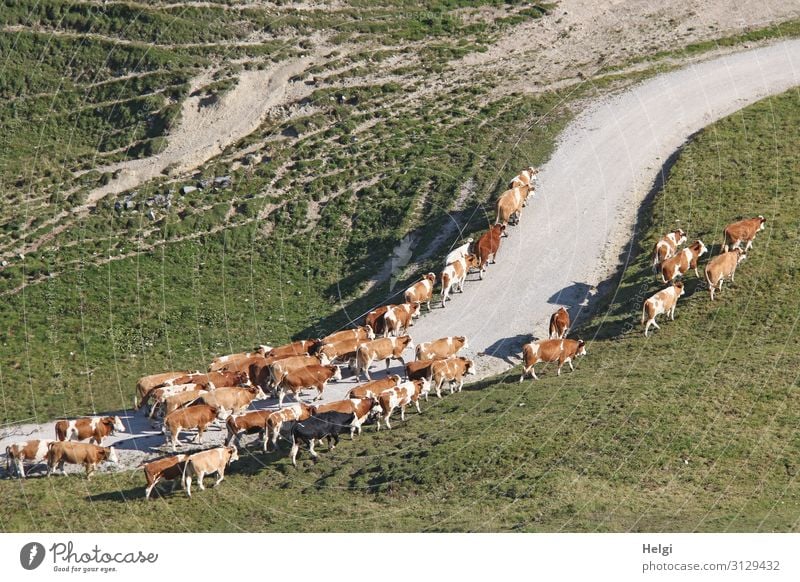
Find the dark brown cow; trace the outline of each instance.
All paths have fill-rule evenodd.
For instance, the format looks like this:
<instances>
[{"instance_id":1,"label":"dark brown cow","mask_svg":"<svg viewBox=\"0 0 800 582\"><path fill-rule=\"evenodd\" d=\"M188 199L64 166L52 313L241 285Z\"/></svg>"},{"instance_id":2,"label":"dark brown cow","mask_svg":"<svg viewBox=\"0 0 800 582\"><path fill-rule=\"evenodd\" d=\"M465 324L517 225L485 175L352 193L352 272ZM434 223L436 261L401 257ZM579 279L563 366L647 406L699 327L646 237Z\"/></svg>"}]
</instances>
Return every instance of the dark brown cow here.
<instances>
[{"instance_id":1,"label":"dark brown cow","mask_svg":"<svg viewBox=\"0 0 800 582\"><path fill-rule=\"evenodd\" d=\"M449 336L428 342L423 342L417 346L415 355L417 360L423 360L444 359L455 355L461 350L469 347L466 336Z\"/></svg>"},{"instance_id":2,"label":"dark brown cow","mask_svg":"<svg viewBox=\"0 0 800 582\"><path fill-rule=\"evenodd\" d=\"M285 373L277 383L279 406L280 407L287 391L294 393L296 398L300 391L304 389L316 388L319 392L315 400L321 399L326 383L331 380L336 381L341 380L341 371L337 366L331 365L321 365L315 364Z\"/></svg>"},{"instance_id":3,"label":"dark brown cow","mask_svg":"<svg viewBox=\"0 0 800 582\"><path fill-rule=\"evenodd\" d=\"M276 389L281 379L287 374L294 371L303 369L310 366L324 366L330 364L325 354L320 353L316 356L293 356L279 360L269 366L269 370L271 385Z\"/></svg>"},{"instance_id":4,"label":"dark brown cow","mask_svg":"<svg viewBox=\"0 0 800 582\"><path fill-rule=\"evenodd\" d=\"M569 314L565 308L562 307L551 316L549 324L549 339L561 339L565 338L569 330L570 322Z\"/></svg>"},{"instance_id":5,"label":"dark brown cow","mask_svg":"<svg viewBox=\"0 0 800 582\"><path fill-rule=\"evenodd\" d=\"M240 440L241 434L253 434L258 433L261 440L265 440L266 424L266 420L273 411L269 410L256 410L242 414L229 416L226 421L227 437L224 444L228 447L235 438L235 446L240 446Z\"/></svg>"},{"instance_id":6,"label":"dark brown cow","mask_svg":"<svg viewBox=\"0 0 800 582\"><path fill-rule=\"evenodd\" d=\"M372 363L377 360L385 359L386 363L386 369L388 370L391 359L395 359L400 360L403 365L405 364L402 354L407 348L413 348L413 342L410 336L406 335L405 336L382 338L377 339L366 342L360 345L357 351L356 358L356 379L360 379L362 371L368 380L372 380L369 374L369 368Z\"/></svg>"},{"instance_id":7,"label":"dark brown cow","mask_svg":"<svg viewBox=\"0 0 800 582\"><path fill-rule=\"evenodd\" d=\"M401 384L401 377L398 375L391 375L384 378L367 382L359 385L351 389L348 394L348 398L366 398L370 397L377 398L383 391Z\"/></svg>"},{"instance_id":8,"label":"dark brown cow","mask_svg":"<svg viewBox=\"0 0 800 582\"><path fill-rule=\"evenodd\" d=\"M571 370L575 370L571 361L578 356L583 356L587 354L584 340L558 339L546 339L532 342L524 345L523 349L524 369L519 381L522 382L527 374L531 374L533 378L538 380L534 368L535 364L541 362L558 362L558 371L556 375L560 375L561 368L567 362L570 366Z\"/></svg>"},{"instance_id":9,"label":"dark brown cow","mask_svg":"<svg viewBox=\"0 0 800 582\"><path fill-rule=\"evenodd\" d=\"M440 360L432 362L431 369L431 384L435 386L437 397L441 398L441 388L446 381L450 384L450 393L454 394L454 384L457 383L457 391L461 392L464 382L464 376L475 373L475 366L473 361L464 357L452 357L445 360Z\"/></svg>"},{"instance_id":10,"label":"dark brown cow","mask_svg":"<svg viewBox=\"0 0 800 582\"><path fill-rule=\"evenodd\" d=\"M661 266L661 271L663 282L667 283L679 276L683 275L691 268L695 269L695 273L699 278L699 273L697 269L699 258L708 251L702 241L696 240L692 245L679 251L675 256L664 261Z\"/></svg>"},{"instance_id":11,"label":"dark brown cow","mask_svg":"<svg viewBox=\"0 0 800 582\"><path fill-rule=\"evenodd\" d=\"M49 445L47 457L48 467L48 477L56 466L61 473L65 475L64 464L66 463L83 465L86 471L87 479L91 477L98 464L104 462L119 463L114 447L102 447L97 445L86 443L67 442L55 441Z\"/></svg>"},{"instance_id":12,"label":"dark brown cow","mask_svg":"<svg viewBox=\"0 0 800 582\"><path fill-rule=\"evenodd\" d=\"M361 435L361 426L367 420L371 413L378 405L378 399L374 397L367 397L365 398L352 398L345 400L336 401L329 403L318 405L315 414L320 414L325 412L334 411L346 414L354 414L355 416L352 424L351 433L351 439L353 438L356 431Z\"/></svg>"},{"instance_id":13,"label":"dark brown cow","mask_svg":"<svg viewBox=\"0 0 800 582\"><path fill-rule=\"evenodd\" d=\"M119 416L108 416L106 417L87 417L70 420L58 420L55 424L56 440L63 441L75 439L80 441L88 439L98 445L102 445L102 439L117 432L125 432L125 428Z\"/></svg>"},{"instance_id":14,"label":"dark brown cow","mask_svg":"<svg viewBox=\"0 0 800 582\"><path fill-rule=\"evenodd\" d=\"M503 225L495 224L485 233L479 239L476 248L476 253L479 265L480 273L480 279L482 279L488 263L496 263L496 256L500 246L501 238L507 228Z\"/></svg>"},{"instance_id":15,"label":"dark brown cow","mask_svg":"<svg viewBox=\"0 0 800 582\"><path fill-rule=\"evenodd\" d=\"M412 304L416 302L426 304L429 312L431 308L430 303L433 296L433 292L436 279L436 275L431 272L426 275L419 281L408 288L404 293L404 299L407 304Z\"/></svg>"},{"instance_id":16,"label":"dark brown cow","mask_svg":"<svg viewBox=\"0 0 800 582\"><path fill-rule=\"evenodd\" d=\"M705 271L706 280L708 285L712 301L713 301L716 287L721 292L723 282L725 278L730 278L732 282L735 282L735 272L739 263L746 259L746 256L740 247L714 257L706 266Z\"/></svg>"},{"instance_id":17,"label":"dark brown cow","mask_svg":"<svg viewBox=\"0 0 800 582\"><path fill-rule=\"evenodd\" d=\"M199 398L208 393L206 390L192 390L168 396L164 399L162 408L162 418L175 410L185 407L197 401ZM154 411L158 404L154 405Z\"/></svg>"},{"instance_id":18,"label":"dark brown cow","mask_svg":"<svg viewBox=\"0 0 800 582\"><path fill-rule=\"evenodd\" d=\"M143 467L146 479L146 499L150 500L150 495L158 483L162 481L173 481L173 491L182 480L184 464L189 455L186 454L179 454L159 458L150 462L146 463Z\"/></svg>"},{"instance_id":19,"label":"dark brown cow","mask_svg":"<svg viewBox=\"0 0 800 582\"><path fill-rule=\"evenodd\" d=\"M173 452L175 452L178 442L178 438L182 430L197 429L198 433L195 438L195 443L200 443L204 432L209 425L216 420L225 420L230 411L215 408L205 404L199 404L175 411L166 416L162 427L162 431L165 435L165 444L171 442Z\"/></svg>"},{"instance_id":20,"label":"dark brown cow","mask_svg":"<svg viewBox=\"0 0 800 582\"><path fill-rule=\"evenodd\" d=\"M390 307L384 315L385 324L384 337L391 335L399 336L408 332L408 328L413 325L412 319L420 316L420 302L413 303L406 303Z\"/></svg>"},{"instance_id":21,"label":"dark brown cow","mask_svg":"<svg viewBox=\"0 0 800 582\"><path fill-rule=\"evenodd\" d=\"M385 323L384 316L388 309L392 305L384 305L386 306L381 306L369 312L365 318L365 324L371 328L376 336L384 335Z\"/></svg>"},{"instance_id":22,"label":"dark brown cow","mask_svg":"<svg viewBox=\"0 0 800 582\"><path fill-rule=\"evenodd\" d=\"M7 471L11 474L12 464L17 474L21 479L26 477L24 466L25 461L36 463L46 462L49 444L56 441L49 439L37 439L32 440L17 442L6 447L6 463Z\"/></svg>"},{"instance_id":23,"label":"dark brown cow","mask_svg":"<svg viewBox=\"0 0 800 582\"><path fill-rule=\"evenodd\" d=\"M742 242L746 242L745 252L749 250L757 233L765 228L766 219L762 216L744 220L728 225L724 231L724 241L723 252L728 252L731 246L738 249Z\"/></svg>"}]
</instances>

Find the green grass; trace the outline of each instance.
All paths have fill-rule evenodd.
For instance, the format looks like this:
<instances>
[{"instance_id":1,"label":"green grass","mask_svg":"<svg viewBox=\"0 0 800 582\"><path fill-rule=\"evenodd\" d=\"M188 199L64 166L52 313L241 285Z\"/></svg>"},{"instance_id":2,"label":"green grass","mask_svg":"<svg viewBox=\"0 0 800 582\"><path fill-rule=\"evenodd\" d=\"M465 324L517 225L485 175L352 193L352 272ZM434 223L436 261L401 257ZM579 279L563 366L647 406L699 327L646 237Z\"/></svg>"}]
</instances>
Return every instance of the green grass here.
<instances>
[{"instance_id":1,"label":"green grass","mask_svg":"<svg viewBox=\"0 0 800 582\"><path fill-rule=\"evenodd\" d=\"M794 346L800 302L797 287L800 209L798 167L800 112L797 90L758 103L703 130L683 149L666 185L647 208L633 254L614 291L580 333L589 340L589 356L559 379L551 366L538 382L516 383L518 373L466 387L464 393L423 404L423 413L378 434L370 427L354 443L347 440L313 466L306 455L296 471L284 455L244 455L219 489L206 491L190 502L181 494L148 503L143 500L143 476L136 471L98 477L89 482L79 477L0 481L0 492L6 501L0 524L5 531L81 531L102 528L119 531L798 531L800 505L797 477L800 442L797 424L799 356ZM736 284L728 285L713 305L692 274L687 276L688 294L679 301L676 319L645 340L638 323L642 300L658 289L649 267L649 252L658 236L678 224L693 238L701 238L716 251L724 225L738 217L762 214L769 219L747 261L738 268ZM344 516L330 511L330 507L359 507L356 513Z\"/></svg>"}]
</instances>

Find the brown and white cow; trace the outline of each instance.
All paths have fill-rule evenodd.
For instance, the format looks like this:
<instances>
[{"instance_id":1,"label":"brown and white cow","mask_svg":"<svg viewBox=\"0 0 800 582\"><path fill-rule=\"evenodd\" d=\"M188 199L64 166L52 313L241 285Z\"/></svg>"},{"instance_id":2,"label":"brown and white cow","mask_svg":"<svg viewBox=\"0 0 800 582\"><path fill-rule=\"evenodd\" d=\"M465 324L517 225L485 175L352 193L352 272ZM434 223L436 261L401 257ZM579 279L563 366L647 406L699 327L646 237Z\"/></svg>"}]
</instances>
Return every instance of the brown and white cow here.
<instances>
[{"instance_id":1,"label":"brown and white cow","mask_svg":"<svg viewBox=\"0 0 800 582\"><path fill-rule=\"evenodd\" d=\"M80 441L88 439L98 445L102 445L102 440L107 436L112 435L116 432L127 432L119 416L111 416L101 417L97 416L95 417L85 417L72 420L58 420L55 424L55 431L57 440L62 441L75 439Z\"/></svg>"},{"instance_id":2,"label":"brown and white cow","mask_svg":"<svg viewBox=\"0 0 800 582\"><path fill-rule=\"evenodd\" d=\"M58 471L65 475L64 463L83 465L86 471L87 478L91 477L98 464L103 462L120 463L113 447L103 447L88 443L83 443L54 441L49 445L47 454L48 476L52 473L54 468L58 467Z\"/></svg>"},{"instance_id":3,"label":"brown and white cow","mask_svg":"<svg viewBox=\"0 0 800 582\"><path fill-rule=\"evenodd\" d=\"M316 407L308 405L302 402L298 402L274 412L269 415L266 420L266 437L263 443L263 448L264 452L277 449L277 440L280 435L281 429L284 423L288 422L305 420L316 413Z\"/></svg>"},{"instance_id":4,"label":"brown and white cow","mask_svg":"<svg viewBox=\"0 0 800 582\"><path fill-rule=\"evenodd\" d=\"M188 457L188 454L178 454L159 458L142 465L146 480L146 499L150 500L150 495L158 483L162 481L173 481L173 491L182 479L184 464Z\"/></svg>"},{"instance_id":5,"label":"brown and white cow","mask_svg":"<svg viewBox=\"0 0 800 582\"><path fill-rule=\"evenodd\" d=\"M757 233L765 228L766 219L760 215L755 218L747 219L730 224L724 230L724 241L723 252L728 252L731 246L738 249L742 242L746 242L745 253L751 248L754 239Z\"/></svg>"},{"instance_id":6,"label":"brown and white cow","mask_svg":"<svg viewBox=\"0 0 800 582\"><path fill-rule=\"evenodd\" d=\"M512 179L508 187L511 188L526 186L532 186L538 179L539 169L531 166L522 171Z\"/></svg>"},{"instance_id":7,"label":"brown and white cow","mask_svg":"<svg viewBox=\"0 0 800 582\"><path fill-rule=\"evenodd\" d=\"M226 419L227 436L224 444L228 447L235 438L235 446L240 446L240 438L242 434L253 434L258 433L261 440L265 440L266 424L266 420L273 411L265 409L250 411L242 414L232 415Z\"/></svg>"},{"instance_id":8,"label":"brown and white cow","mask_svg":"<svg viewBox=\"0 0 800 582\"><path fill-rule=\"evenodd\" d=\"M33 462L34 464L41 463L46 461L49 444L55 442L50 439L35 439L13 443L6 447L6 465L7 471L11 474L12 464L17 474L21 479L26 477L24 466L25 461Z\"/></svg>"},{"instance_id":9,"label":"brown and white cow","mask_svg":"<svg viewBox=\"0 0 800 582\"><path fill-rule=\"evenodd\" d=\"M375 339L375 333L370 325L366 325L350 329L344 330L333 333L326 336L320 340L318 345L321 346L328 344L346 341L365 341Z\"/></svg>"},{"instance_id":10,"label":"brown and white cow","mask_svg":"<svg viewBox=\"0 0 800 582\"><path fill-rule=\"evenodd\" d=\"M228 410L215 408L206 404L200 404L176 410L165 417L162 430L165 435L165 444L170 443L175 453L180 432L184 430L197 429L198 433L195 438L195 443L200 443L204 432L210 424L217 420L225 420L229 414Z\"/></svg>"},{"instance_id":11,"label":"brown and white cow","mask_svg":"<svg viewBox=\"0 0 800 582\"><path fill-rule=\"evenodd\" d=\"M211 390L223 387L245 386L251 384L247 372L243 370L227 370L216 371L201 373L194 373L179 377L166 382L162 385L163 387L193 383L198 385L198 389Z\"/></svg>"},{"instance_id":12,"label":"brown and white cow","mask_svg":"<svg viewBox=\"0 0 800 582\"><path fill-rule=\"evenodd\" d=\"M404 293L404 299L407 304L420 303L425 303L429 312L431 308L430 303L433 296L434 287L436 280L436 275L431 272L426 275L419 281L408 288Z\"/></svg>"},{"instance_id":13,"label":"brown and white cow","mask_svg":"<svg viewBox=\"0 0 800 582\"><path fill-rule=\"evenodd\" d=\"M457 383L457 391L461 392L464 382L464 376L475 373L475 366L473 361L464 357L452 357L447 359L434 361L431 365L431 383L435 388L437 397L441 398L441 388L446 381L450 384L450 394L454 393L454 384Z\"/></svg>"},{"instance_id":14,"label":"brown and white cow","mask_svg":"<svg viewBox=\"0 0 800 582\"><path fill-rule=\"evenodd\" d=\"M369 312L365 317L365 325L371 328L376 336L380 336L384 334L384 327L385 323L384 316L388 309L394 305L383 305Z\"/></svg>"},{"instance_id":15,"label":"brown and white cow","mask_svg":"<svg viewBox=\"0 0 800 582\"><path fill-rule=\"evenodd\" d=\"M337 359L340 362L348 361L352 362L355 358L356 351L359 344L370 340L352 338L323 344L317 354L325 356L330 363Z\"/></svg>"},{"instance_id":16,"label":"brown and white cow","mask_svg":"<svg viewBox=\"0 0 800 582\"><path fill-rule=\"evenodd\" d=\"M685 232L681 229L677 229L663 236L655 245L653 253L653 272L658 273L661 265L665 260L674 256L677 252L678 247L686 242L687 238Z\"/></svg>"},{"instance_id":17,"label":"brown and white cow","mask_svg":"<svg viewBox=\"0 0 800 582\"><path fill-rule=\"evenodd\" d=\"M471 254L470 249L473 242L474 242L474 238L468 238L465 242L448 253L445 260L445 266L446 266L460 259L465 258L469 254Z\"/></svg>"},{"instance_id":18,"label":"brown and white cow","mask_svg":"<svg viewBox=\"0 0 800 582\"><path fill-rule=\"evenodd\" d=\"M395 387L400 384L402 380L400 376L395 374L379 379L366 382L351 389L348 394L348 398L367 398L369 397L376 398L385 390Z\"/></svg>"},{"instance_id":19,"label":"brown and white cow","mask_svg":"<svg viewBox=\"0 0 800 582\"><path fill-rule=\"evenodd\" d=\"M662 313L668 314L671 319L674 320L674 313L678 298L685 294L684 284L682 281L678 281L668 287L656 293L644 302L641 322L645 327L645 336L648 336L648 331L651 325L660 330L660 326L656 323L655 318Z\"/></svg>"},{"instance_id":20,"label":"brown and white cow","mask_svg":"<svg viewBox=\"0 0 800 582\"><path fill-rule=\"evenodd\" d=\"M496 224L501 224L508 227L509 222L515 221L518 225L520 221L521 209L526 205L528 197L533 190L532 186L528 185L509 189L501 194L497 201L496 208ZM502 235L507 237L507 232Z\"/></svg>"},{"instance_id":21,"label":"brown and white cow","mask_svg":"<svg viewBox=\"0 0 800 582\"><path fill-rule=\"evenodd\" d=\"M405 421L404 411L407 406L413 402L419 414L421 414L419 402L420 397L426 396L430 389L430 382L426 379L417 379L419 380L406 381L394 388L384 391L379 398L379 404L381 409L381 413L377 421L377 429L380 430L381 420L385 423L387 428L391 430L390 417L395 409L399 407L401 410L401 420Z\"/></svg>"},{"instance_id":22,"label":"brown and white cow","mask_svg":"<svg viewBox=\"0 0 800 582\"><path fill-rule=\"evenodd\" d=\"M273 348L264 355L274 357L298 356L307 355L318 346L320 340L314 339L310 339L308 340L301 340Z\"/></svg>"},{"instance_id":23,"label":"brown and white cow","mask_svg":"<svg viewBox=\"0 0 800 582\"><path fill-rule=\"evenodd\" d=\"M523 357L524 363L523 372L519 379L521 383L527 374L531 374L533 378L538 380L534 367L539 362L551 363L558 362L557 375L560 375L561 368L565 363L569 364L571 370L575 370L571 361L579 356L586 356L585 342L581 340L561 339L549 339L531 342L523 346Z\"/></svg>"},{"instance_id":24,"label":"brown and white cow","mask_svg":"<svg viewBox=\"0 0 800 582\"><path fill-rule=\"evenodd\" d=\"M258 355L264 355L260 352L255 351L253 352L245 352L225 355L214 358L208 367L208 372L220 371L226 368L233 363L242 360Z\"/></svg>"},{"instance_id":25,"label":"brown and white cow","mask_svg":"<svg viewBox=\"0 0 800 582\"><path fill-rule=\"evenodd\" d=\"M191 487L192 479L196 474L198 485L200 490L204 490L203 480L206 475L217 473L218 477L213 487L218 486L223 480L226 467L231 463L239 459L238 452L235 446L224 446L203 451L189 455L184 464L182 480L188 496L191 497Z\"/></svg>"},{"instance_id":26,"label":"brown and white cow","mask_svg":"<svg viewBox=\"0 0 800 582\"><path fill-rule=\"evenodd\" d=\"M385 324L383 336L387 337L391 335L399 336L408 332L408 328L413 325L412 319L420 317L420 302L413 303L405 303L395 306L390 307L384 315Z\"/></svg>"},{"instance_id":27,"label":"brown and white cow","mask_svg":"<svg viewBox=\"0 0 800 582\"><path fill-rule=\"evenodd\" d=\"M154 416L155 410L161 410L160 414L162 418L175 410L186 407L190 405L209 392L205 390L192 390L169 395L155 402L151 410L150 417Z\"/></svg>"},{"instance_id":28,"label":"brown and white cow","mask_svg":"<svg viewBox=\"0 0 800 582\"><path fill-rule=\"evenodd\" d=\"M385 359L386 363L386 369L389 370L390 360L393 359L400 360L401 364L405 364L402 354L408 348L413 349L413 342L410 336L406 335L405 336L382 338L377 339L361 344L358 349L356 355L356 379L360 380L362 371L368 380L372 380L369 373L369 368L374 361Z\"/></svg>"},{"instance_id":29,"label":"brown and white cow","mask_svg":"<svg viewBox=\"0 0 800 582\"><path fill-rule=\"evenodd\" d=\"M320 414L324 412L334 411L346 414L353 414L354 418L351 429L351 439L353 438L356 431L361 435L361 426L369 417L373 410L377 411L378 403L378 398L371 396L363 398L351 398L318 405L315 414Z\"/></svg>"},{"instance_id":30,"label":"brown and white cow","mask_svg":"<svg viewBox=\"0 0 800 582\"><path fill-rule=\"evenodd\" d=\"M221 388L214 391L208 392L200 397L199 401L204 403L214 408L224 409L228 411L232 414L239 414L246 410L252 402L257 401L264 400L268 397L259 386L251 386L244 388L238 388L234 387L226 388Z\"/></svg>"},{"instance_id":31,"label":"brown and white cow","mask_svg":"<svg viewBox=\"0 0 800 582\"><path fill-rule=\"evenodd\" d=\"M270 380L270 384L276 391L279 381L288 373L311 366L322 366L331 364L324 353L319 353L315 356L291 356L274 362L268 366Z\"/></svg>"},{"instance_id":32,"label":"brown and white cow","mask_svg":"<svg viewBox=\"0 0 800 582\"><path fill-rule=\"evenodd\" d=\"M193 372L186 370L178 371L167 372L145 376L140 378L137 383L136 389L137 393L134 404L135 408L141 408L140 401L144 399L147 393L154 388L162 385L169 380L189 374Z\"/></svg>"},{"instance_id":33,"label":"brown and white cow","mask_svg":"<svg viewBox=\"0 0 800 582\"><path fill-rule=\"evenodd\" d=\"M340 367L333 365L324 365L313 364L308 366L285 373L277 383L279 407L281 407L285 396L287 392L292 392L298 399L299 392L304 389L317 388L318 394L314 400L321 400L325 386L328 381L339 381L342 379Z\"/></svg>"},{"instance_id":34,"label":"brown and white cow","mask_svg":"<svg viewBox=\"0 0 800 582\"><path fill-rule=\"evenodd\" d=\"M145 409L145 413L148 418L153 418L158 411L162 411L165 403L167 399L173 396L189 392L195 392L199 391L208 392L208 390L202 388L202 385L191 383L189 384L180 384L172 386L164 386L155 388L149 391L144 399L142 400L141 405ZM146 409L149 402L149 410Z\"/></svg>"},{"instance_id":35,"label":"brown and white cow","mask_svg":"<svg viewBox=\"0 0 800 582\"><path fill-rule=\"evenodd\" d=\"M456 355L460 350L469 348L468 341L465 336L449 336L434 340L430 342L423 342L417 346L415 354L417 360L423 360L444 359Z\"/></svg>"},{"instance_id":36,"label":"brown and white cow","mask_svg":"<svg viewBox=\"0 0 800 582\"><path fill-rule=\"evenodd\" d=\"M434 361L441 361L441 359L432 359L430 360L417 360L406 363L405 368L407 380L412 380L425 378L430 379L432 372L431 367Z\"/></svg>"},{"instance_id":37,"label":"brown and white cow","mask_svg":"<svg viewBox=\"0 0 800 582\"><path fill-rule=\"evenodd\" d=\"M739 263L746 259L746 253L739 247L721 254L713 258L706 266L705 271L705 275L712 301L714 300L715 289L721 292L724 279L729 278L735 283L735 272Z\"/></svg>"},{"instance_id":38,"label":"brown and white cow","mask_svg":"<svg viewBox=\"0 0 800 582\"><path fill-rule=\"evenodd\" d=\"M500 246L500 240L506 229L505 225L495 224L490 227L489 230L480 237L476 246L476 252L478 263L480 280L482 279L488 263L496 263L496 256Z\"/></svg>"},{"instance_id":39,"label":"brown and white cow","mask_svg":"<svg viewBox=\"0 0 800 582\"><path fill-rule=\"evenodd\" d=\"M661 271L663 282L667 283L684 274L691 268L695 269L695 273L699 278L699 273L697 269L699 258L708 251L702 241L696 240L692 245L679 251L676 255L664 261L661 266Z\"/></svg>"},{"instance_id":40,"label":"brown and white cow","mask_svg":"<svg viewBox=\"0 0 800 582\"><path fill-rule=\"evenodd\" d=\"M463 284L470 269L478 267L479 263L476 255L468 253L465 257L447 265L441 275L441 282L442 288L441 292L442 302L442 307L446 307L445 302L448 300L451 289L457 292L463 292Z\"/></svg>"},{"instance_id":41,"label":"brown and white cow","mask_svg":"<svg viewBox=\"0 0 800 582\"><path fill-rule=\"evenodd\" d=\"M570 322L570 318L567 311L563 306L551 316L549 324L549 339L561 339L565 338L569 330Z\"/></svg>"}]
</instances>

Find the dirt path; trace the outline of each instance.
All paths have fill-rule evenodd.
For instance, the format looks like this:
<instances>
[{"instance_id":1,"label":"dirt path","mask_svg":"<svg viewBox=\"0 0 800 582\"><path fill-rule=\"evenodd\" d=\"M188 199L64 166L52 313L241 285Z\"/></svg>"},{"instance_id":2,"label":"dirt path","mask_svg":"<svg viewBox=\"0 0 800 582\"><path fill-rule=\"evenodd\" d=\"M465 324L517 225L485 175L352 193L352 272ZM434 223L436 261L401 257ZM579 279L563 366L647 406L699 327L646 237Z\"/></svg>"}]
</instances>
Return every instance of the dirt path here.
<instances>
[{"instance_id":1,"label":"dirt path","mask_svg":"<svg viewBox=\"0 0 800 582\"><path fill-rule=\"evenodd\" d=\"M618 94L595 102L572 122L562 136L551 161L542 169L538 194L525 210L521 222L503 242L497 264L490 267L485 281L469 281L463 295L457 294L446 309L436 308L415 325L412 332L417 343L446 335L467 334L471 346L467 353L477 359L480 377L499 372L517 363L521 344L532 335L543 337L548 316L560 304L571 307L573 320L596 285L614 273L619 266L617 258L630 241L637 210L665 161L697 130L758 100L800 85L800 39L702 62L652 79ZM138 414L122 411L131 432L115 437L124 469L133 469L144 459L157 453L164 438ZM10 442L31 438L52 438L53 423L20 426L0 436L0 450ZM355 383L351 380L329 386L325 400L338 399ZM225 431L212 431L205 444L221 441ZM551 258L540 251L545 239L549 248L560 249Z\"/></svg>"}]
</instances>

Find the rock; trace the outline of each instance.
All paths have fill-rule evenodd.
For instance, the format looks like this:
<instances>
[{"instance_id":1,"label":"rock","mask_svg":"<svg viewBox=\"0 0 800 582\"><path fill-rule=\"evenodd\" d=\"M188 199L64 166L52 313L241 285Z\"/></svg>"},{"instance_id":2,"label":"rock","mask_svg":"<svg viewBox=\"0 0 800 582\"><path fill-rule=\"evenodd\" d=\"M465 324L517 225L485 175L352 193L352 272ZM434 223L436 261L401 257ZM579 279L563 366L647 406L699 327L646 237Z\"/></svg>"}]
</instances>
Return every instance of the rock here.
<instances>
[{"instance_id":1,"label":"rock","mask_svg":"<svg viewBox=\"0 0 800 582\"><path fill-rule=\"evenodd\" d=\"M211 181L208 179L201 179L197 184L197 188L201 189L205 189L209 187L211 185Z\"/></svg>"},{"instance_id":2,"label":"rock","mask_svg":"<svg viewBox=\"0 0 800 582\"><path fill-rule=\"evenodd\" d=\"M224 188L230 187L232 182L230 176L221 176L215 178L213 182L215 187Z\"/></svg>"},{"instance_id":3,"label":"rock","mask_svg":"<svg viewBox=\"0 0 800 582\"><path fill-rule=\"evenodd\" d=\"M125 209L129 210L134 209L136 205L135 202L129 199L130 200L126 200L124 204L125 208Z\"/></svg>"},{"instance_id":4,"label":"rock","mask_svg":"<svg viewBox=\"0 0 800 582\"><path fill-rule=\"evenodd\" d=\"M156 220L156 216L153 210L151 209L148 213L148 218L149 216L150 220L154 221Z\"/></svg>"},{"instance_id":5,"label":"rock","mask_svg":"<svg viewBox=\"0 0 800 582\"><path fill-rule=\"evenodd\" d=\"M123 210L123 206L122 202L118 201L117 200L114 204L114 207L115 211L120 212Z\"/></svg>"}]
</instances>

